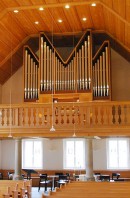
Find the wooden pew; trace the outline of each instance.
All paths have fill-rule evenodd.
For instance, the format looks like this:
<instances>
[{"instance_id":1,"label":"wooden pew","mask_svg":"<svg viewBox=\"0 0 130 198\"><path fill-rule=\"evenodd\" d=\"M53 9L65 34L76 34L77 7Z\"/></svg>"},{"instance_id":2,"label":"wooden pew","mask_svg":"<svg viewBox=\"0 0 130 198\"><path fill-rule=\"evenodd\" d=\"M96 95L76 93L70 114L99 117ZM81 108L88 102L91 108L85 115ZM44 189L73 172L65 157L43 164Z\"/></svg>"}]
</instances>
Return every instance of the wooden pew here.
<instances>
[{"instance_id":1,"label":"wooden pew","mask_svg":"<svg viewBox=\"0 0 130 198\"><path fill-rule=\"evenodd\" d=\"M31 180L25 180L27 181L21 180L0 180L0 191L4 192L2 193L6 192L11 196L13 195L14 191L18 191L19 198L20 197L22 198L25 197L26 194L28 198L31 198L31 194L32 182Z\"/></svg>"},{"instance_id":2,"label":"wooden pew","mask_svg":"<svg viewBox=\"0 0 130 198\"><path fill-rule=\"evenodd\" d=\"M118 182L120 183L114 182L74 182L67 185L65 186L67 187L62 188L55 192L50 193L50 198L71 198L109 198L129 198L130 196L130 189L129 187L130 183L126 182ZM47 196L43 194L42 197L42 198L46 198Z\"/></svg>"}]
</instances>

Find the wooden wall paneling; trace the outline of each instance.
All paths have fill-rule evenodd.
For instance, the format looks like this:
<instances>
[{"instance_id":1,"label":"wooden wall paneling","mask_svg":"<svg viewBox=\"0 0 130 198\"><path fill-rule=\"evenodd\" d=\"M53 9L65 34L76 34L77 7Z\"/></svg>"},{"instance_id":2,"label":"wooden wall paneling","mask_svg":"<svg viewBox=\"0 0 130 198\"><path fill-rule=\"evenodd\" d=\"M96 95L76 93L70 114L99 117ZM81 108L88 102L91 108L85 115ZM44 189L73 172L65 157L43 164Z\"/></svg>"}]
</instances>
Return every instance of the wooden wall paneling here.
<instances>
[{"instance_id":1,"label":"wooden wall paneling","mask_svg":"<svg viewBox=\"0 0 130 198\"><path fill-rule=\"evenodd\" d=\"M128 0L126 0L126 19L130 24L130 1Z\"/></svg>"},{"instance_id":2,"label":"wooden wall paneling","mask_svg":"<svg viewBox=\"0 0 130 198\"><path fill-rule=\"evenodd\" d=\"M116 18L115 21L116 22L115 25L115 35L117 39L118 40L122 43L124 44L125 38L125 25L120 19Z\"/></svg>"},{"instance_id":3,"label":"wooden wall paneling","mask_svg":"<svg viewBox=\"0 0 130 198\"><path fill-rule=\"evenodd\" d=\"M107 10L105 8L104 11L104 17L105 25L105 29L109 34L113 35L114 38L115 36L115 16Z\"/></svg>"},{"instance_id":4,"label":"wooden wall paneling","mask_svg":"<svg viewBox=\"0 0 130 198\"><path fill-rule=\"evenodd\" d=\"M130 26L126 26L125 24L125 44L128 48L128 49L130 53Z\"/></svg>"},{"instance_id":5,"label":"wooden wall paneling","mask_svg":"<svg viewBox=\"0 0 130 198\"><path fill-rule=\"evenodd\" d=\"M125 17L126 9L126 0L121 1L123 0L113 0L113 10L117 13L122 17L125 19L126 15Z\"/></svg>"}]
</instances>

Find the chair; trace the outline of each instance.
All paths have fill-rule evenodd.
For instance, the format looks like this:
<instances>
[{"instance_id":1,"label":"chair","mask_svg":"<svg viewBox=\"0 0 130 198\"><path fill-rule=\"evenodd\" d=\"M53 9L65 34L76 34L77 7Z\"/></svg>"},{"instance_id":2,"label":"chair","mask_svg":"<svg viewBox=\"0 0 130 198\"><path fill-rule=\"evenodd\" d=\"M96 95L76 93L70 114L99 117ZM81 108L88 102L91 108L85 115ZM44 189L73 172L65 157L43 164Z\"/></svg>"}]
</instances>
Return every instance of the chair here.
<instances>
[{"instance_id":1,"label":"chair","mask_svg":"<svg viewBox=\"0 0 130 198\"><path fill-rule=\"evenodd\" d=\"M97 172L95 173L94 174L95 181L99 181L100 179L100 177L101 173Z\"/></svg>"},{"instance_id":2,"label":"chair","mask_svg":"<svg viewBox=\"0 0 130 198\"><path fill-rule=\"evenodd\" d=\"M118 180L120 176L120 173L112 173L112 180Z\"/></svg>"},{"instance_id":3,"label":"chair","mask_svg":"<svg viewBox=\"0 0 130 198\"><path fill-rule=\"evenodd\" d=\"M6 173L8 174L8 180L13 180L13 176L14 174L15 173L11 172Z\"/></svg>"},{"instance_id":4,"label":"chair","mask_svg":"<svg viewBox=\"0 0 130 198\"><path fill-rule=\"evenodd\" d=\"M0 173L0 180L3 180L3 175L4 174Z\"/></svg>"},{"instance_id":5,"label":"chair","mask_svg":"<svg viewBox=\"0 0 130 198\"><path fill-rule=\"evenodd\" d=\"M100 175L100 180L103 181L110 181L110 175Z\"/></svg>"},{"instance_id":6,"label":"chair","mask_svg":"<svg viewBox=\"0 0 130 198\"><path fill-rule=\"evenodd\" d=\"M57 176L62 175L64 174L61 172L56 172L55 175L59 175Z\"/></svg>"},{"instance_id":7,"label":"chair","mask_svg":"<svg viewBox=\"0 0 130 198\"><path fill-rule=\"evenodd\" d=\"M59 180L59 178L60 177L56 178L55 177L54 186L57 186L57 184L56 184ZM60 176L58 175L63 175L63 172L56 172L55 175Z\"/></svg>"},{"instance_id":8,"label":"chair","mask_svg":"<svg viewBox=\"0 0 130 198\"><path fill-rule=\"evenodd\" d=\"M101 175L101 173L97 172L95 173L93 174L95 175Z\"/></svg>"},{"instance_id":9,"label":"chair","mask_svg":"<svg viewBox=\"0 0 130 198\"><path fill-rule=\"evenodd\" d=\"M70 173L66 173L67 177L67 180L70 180Z\"/></svg>"},{"instance_id":10,"label":"chair","mask_svg":"<svg viewBox=\"0 0 130 198\"><path fill-rule=\"evenodd\" d=\"M47 187L49 183L51 186L51 192L52 190L52 180L48 180L47 178L47 174L40 174L39 186L38 191L40 190L41 185L44 185L45 187L45 191L47 191Z\"/></svg>"},{"instance_id":11,"label":"chair","mask_svg":"<svg viewBox=\"0 0 130 198\"><path fill-rule=\"evenodd\" d=\"M58 179L57 183L60 188L61 183L63 185L67 183L68 181L69 183L68 177L67 179L67 175L59 175L59 181Z\"/></svg>"},{"instance_id":12,"label":"chair","mask_svg":"<svg viewBox=\"0 0 130 198\"><path fill-rule=\"evenodd\" d=\"M79 175L74 175L74 180L77 181L79 180Z\"/></svg>"}]
</instances>

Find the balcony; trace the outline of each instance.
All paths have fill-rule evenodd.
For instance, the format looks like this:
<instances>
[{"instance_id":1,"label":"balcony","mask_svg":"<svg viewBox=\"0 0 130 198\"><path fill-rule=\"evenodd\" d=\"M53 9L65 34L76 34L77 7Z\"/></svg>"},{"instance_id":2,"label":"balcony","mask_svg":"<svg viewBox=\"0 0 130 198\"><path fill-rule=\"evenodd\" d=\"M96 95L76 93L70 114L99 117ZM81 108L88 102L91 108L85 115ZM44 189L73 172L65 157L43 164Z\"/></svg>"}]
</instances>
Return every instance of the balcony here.
<instances>
[{"instance_id":1,"label":"balcony","mask_svg":"<svg viewBox=\"0 0 130 198\"><path fill-rule=\"evenodd\" d=\"M58 137L56 138L65 137L71 137L75 131L77 137L100 136L130 136L130 102L114 102L108 101L110 102L105 101L101 102L100 101L96 102L83 102L82 103L78 102L62 103L61 102L52 104L52 103L41 104L39 103L27 103L16 105L0 105L0 137L8 137L10 130L14 138L15 137ZM55 133L50 131L52 125L54 125Z\"/></svg>"}]
</instances>

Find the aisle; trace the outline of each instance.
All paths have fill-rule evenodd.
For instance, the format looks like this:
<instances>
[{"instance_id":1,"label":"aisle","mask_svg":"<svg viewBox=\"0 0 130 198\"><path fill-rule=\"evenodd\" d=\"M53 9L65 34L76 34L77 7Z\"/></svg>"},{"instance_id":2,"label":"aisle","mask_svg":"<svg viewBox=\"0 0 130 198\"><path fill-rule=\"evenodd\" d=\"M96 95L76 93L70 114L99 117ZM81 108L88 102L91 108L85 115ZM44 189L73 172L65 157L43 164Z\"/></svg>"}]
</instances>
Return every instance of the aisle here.
<instances>
[{"instance_id":1,"label":"aisle","mask_svg":"<svg viewBox=\"0 0 130 198\"><path fill-rule=\"evenodd\" d=\"M38 187L32 187L32 198L41 198L42 197L42 193L44 193L44 187L41 187L39 193L38 191Z\"/></svg>"}]
</instances>

